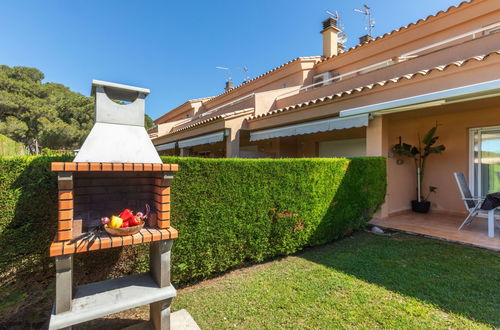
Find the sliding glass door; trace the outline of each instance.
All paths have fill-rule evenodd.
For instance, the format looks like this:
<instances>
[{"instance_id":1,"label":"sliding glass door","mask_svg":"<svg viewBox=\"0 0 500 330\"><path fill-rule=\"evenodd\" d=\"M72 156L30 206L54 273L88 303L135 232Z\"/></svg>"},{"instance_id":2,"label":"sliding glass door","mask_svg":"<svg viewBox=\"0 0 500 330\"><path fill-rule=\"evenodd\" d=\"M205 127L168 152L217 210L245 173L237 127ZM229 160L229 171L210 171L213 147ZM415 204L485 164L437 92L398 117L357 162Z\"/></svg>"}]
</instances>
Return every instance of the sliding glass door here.
<instances>
[{"instance_id":1,"label":"sliding glass door","mask_svg":"<svg viewBox=\"0 0 500 330\"><path fill-rule=\"evenodd\" d=\"M483 196L489 193L500 191L500 126L495 127L470 129L470 144L471 148L470 153L470 183L474 196Z\"/></svg>"}]
</instances>

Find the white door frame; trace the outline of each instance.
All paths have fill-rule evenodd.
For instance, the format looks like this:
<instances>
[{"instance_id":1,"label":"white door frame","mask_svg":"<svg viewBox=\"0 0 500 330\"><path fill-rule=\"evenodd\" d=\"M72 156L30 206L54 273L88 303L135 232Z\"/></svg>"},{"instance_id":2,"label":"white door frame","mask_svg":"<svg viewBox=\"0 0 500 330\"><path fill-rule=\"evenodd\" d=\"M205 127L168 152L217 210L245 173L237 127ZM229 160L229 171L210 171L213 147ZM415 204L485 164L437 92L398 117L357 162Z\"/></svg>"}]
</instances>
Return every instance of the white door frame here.
<instances>
[{"instance_id":1,"label":"white door frame","mask_svg":"<svg viewBox=\"0 0 500 330\"><path fill-rule=\"evenodd\" d=\"M475 176L474 161L474 156L475 138L477 133L478 141L481 141L481 136L483 131L494 130L500 130L500 126L490 126L486 127L478 127L469 129L469 186L471 190L473 196L480 197L479 195L482 190L481 184L481 180L478 180L477 185L477 191L474 180ZM478 160L481 164L481 148L478 151ZM478 166L478 173L477 177L481 178L481 166ZM479 148L482 146L479 142Z\"/></svg>"}]
</instances>

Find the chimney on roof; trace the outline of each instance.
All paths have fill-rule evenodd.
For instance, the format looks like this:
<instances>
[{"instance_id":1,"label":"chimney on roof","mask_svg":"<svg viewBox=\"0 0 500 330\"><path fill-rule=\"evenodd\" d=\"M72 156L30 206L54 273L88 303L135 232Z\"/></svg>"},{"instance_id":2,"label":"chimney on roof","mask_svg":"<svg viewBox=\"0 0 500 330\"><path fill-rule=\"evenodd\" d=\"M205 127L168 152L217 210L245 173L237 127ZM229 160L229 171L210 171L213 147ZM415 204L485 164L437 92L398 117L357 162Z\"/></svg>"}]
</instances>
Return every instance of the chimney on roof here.
<instances>
[{"instance_id":1,"label":"chimney on roof","mask_svg":"<svg viewBox=\"0 0 500 330\"><path fill-rule=\"evenodd\" d=\"M371 35L368 34L361 36L359 39L360 44L363 44L372 40L373 40L373 37Z\"/></svg>"},{"instance_id":2,"label":"chimney on roof","mask_svg":"<svg viewBox=\"0 0 500 330\"><path fill-rule=\"evenodd\" d=\"M339 41L338 34L340 33L340 29L337 26L337 20L332 17L330 17L322 22L323 28L321 32L323 36L323 56L326 57L336 56L339 51Z\"/></svg>"},{"instance_id":3,"label":"chimney on roof","mask_svg":"<svg viewBox=\"0 0 500 330\"><path fill-rule=\"evenodd\" d=\"M231 80L227 81L226 81L224 90L226 91L224 92L227 92L233 89L234 88L233 81L229 81Z\"/></svg>"}]
</instances>

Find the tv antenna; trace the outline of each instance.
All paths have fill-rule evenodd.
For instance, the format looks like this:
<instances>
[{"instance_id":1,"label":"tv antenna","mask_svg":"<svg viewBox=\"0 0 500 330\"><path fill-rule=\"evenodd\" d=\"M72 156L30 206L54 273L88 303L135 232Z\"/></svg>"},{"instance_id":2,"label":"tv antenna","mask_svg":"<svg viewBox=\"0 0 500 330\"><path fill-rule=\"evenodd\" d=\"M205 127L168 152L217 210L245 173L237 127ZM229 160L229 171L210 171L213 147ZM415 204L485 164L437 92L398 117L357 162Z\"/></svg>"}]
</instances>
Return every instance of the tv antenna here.
<instances>
[{"instance_id":1,"label":"tv antenna","mask_svg":"<svg viewBox=\"0 0 500 330\"><path fill-rule=\"evenodd\" d=\"M332 11L327 10L324 11L332 18L336 21L337 27L340 31L338 34L338 42L341 44L343 44L347 42L347 36L344 31L344 26L341 22L341 18L339 13L336 10L335 13L330 12Z\"/></svg>"},{"instance_id":2,"label":"tv antenna","mask_svg":"<svg viewBox=\"0 0 500 330\"><path fill-rule=\"evenodd\" d=\"M232 74L230 68L219 66L217 66L216 69L222 70L226 71L227 75L227 80L225 80L229 82L232 81Z\"/></svg>"},{"instance_id":3,"label":"tv antenna","mask_svg":"<svg viewBox=\"0 0 500 330\"><path fill-rule=\"evenodd\" d=\"M364 28L367 30L369 36L372 37L373 35L373 30L375 26L375 19L374 21L372 17L371 8L367 5L365 4L363 5L364 9L354 9L354 11L363 14L367 19L367 27Z\"/></svg>"},{"instance_id":4,"label":"tv antenna","mask_svg":"<svg viewBox=\"0 0 500 330\"><path fill-rule=\"evenodd\" d=\"M249 72L249 68L245 65L244 66L240 68L243 70L245 76L243 81L244 83L250 80L250 78L248 72Z\"/></svg>"}]
</instances>

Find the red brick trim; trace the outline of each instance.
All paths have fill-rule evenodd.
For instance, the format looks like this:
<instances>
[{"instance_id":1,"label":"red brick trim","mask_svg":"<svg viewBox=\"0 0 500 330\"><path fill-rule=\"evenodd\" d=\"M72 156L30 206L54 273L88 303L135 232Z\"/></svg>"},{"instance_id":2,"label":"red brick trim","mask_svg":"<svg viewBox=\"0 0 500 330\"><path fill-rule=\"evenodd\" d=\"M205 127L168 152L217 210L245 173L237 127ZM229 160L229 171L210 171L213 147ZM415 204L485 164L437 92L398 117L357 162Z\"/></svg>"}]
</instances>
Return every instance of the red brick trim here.
<instances>
[{"instance_id":1,"label":"red brick trim","mask_svg":"<svg viewBox=\"0 0 500 330\"><path fill-rule=\"evenodd\" d=\"M72 200L73 198L73 191L71 190L60 190L58 194L58 198L60 201L63 200Z\"/></svg>"},{"instance_id":2,"label":"red brick trim","mask_svg":"<svg viewBox=\"0 0 500 330\"><path fill-rule=\"evenodd\" d=\"M170 228L170 220L162 220L158 219L157 222L157 224L158 228L163 229Z\"/></svg>"},{"instance_id":3,"label":"red brick trim","mask_svg":"<svg viewBox=\"0 0 500 330\"><path fill-rule=\"evenodd\" d=\"M63 231L58 231L57 234L57 240L60 241L67 241L71 239L72 239L72 230L65 230Z\"/></svg>"},{"instance_id":4,"label":"red brick trim","mask_svg":"<svg viewBox=\"0 0 500 330\"><path fill-rule=\"evenodd\" d=\"M163 211L158 211L157 214L157 219L160 220L170 220L170 211L166 211L162 212Z\"/></svg>"},{"instance_id":5,"label":"red brick trim","mask_svg":"<svg viewBox=\"0 0 500 330\"><path fill-rule=\"evenodd\" d=\"M60 210L58 213L58 220L72 220L73 218L73 210Z\"/></svg>"},{"instance_id":6,"label":"red brick trim","mask_svg":"<svg viewBox=\"0 0 500 330\"><path fill-rule=\"evenodd\" d=\"M72 224L73 224L72 220L66 220L62 221L58 221L58 225L57 227L59 231L70 230L72 229Z\"/></svg>"},{"instance_id":7,"label":"red brick trim","mask_svg":"<svg viewBox=\"0 0 500 330\"><path fill-rule=\"evenodd\" d=\"M60 211L67 210L72 210L73 208L73 200L71 199L67 200L59 200L58 205Z\"/></svg>"},{"instance_id":8,"label":"red brick trim","mask_svg":"<svg viewBox=\"0 0 500 330\"><path fill-rule=\"evenodd\" d=\"M156 241L178 238L178 231L171 227L163 229L147 228L143 228L139 233L129 236L110 236L106 233L101 234L101 236L96 239L91 243L87 241L78 241L74 243L70 243L69 241L61 242L53 242L50 247L50 256L57 256L67 254L79 253L115 247L117 247Z\"/></svg>"},{"instance_id":9,"label":"red brick trim","mask_svg":"<svg viewBox=\"0 0 500 330\"><path fill-rule=\"evenodd\" d=\"M178 164L161 164L139 163L92 163L82 162L78 163L72 162L51 162L51 170L55 172L63 172L86 171L152 171L157 172L174 171L178 171Z\"/></svg>"}]
</instances>

